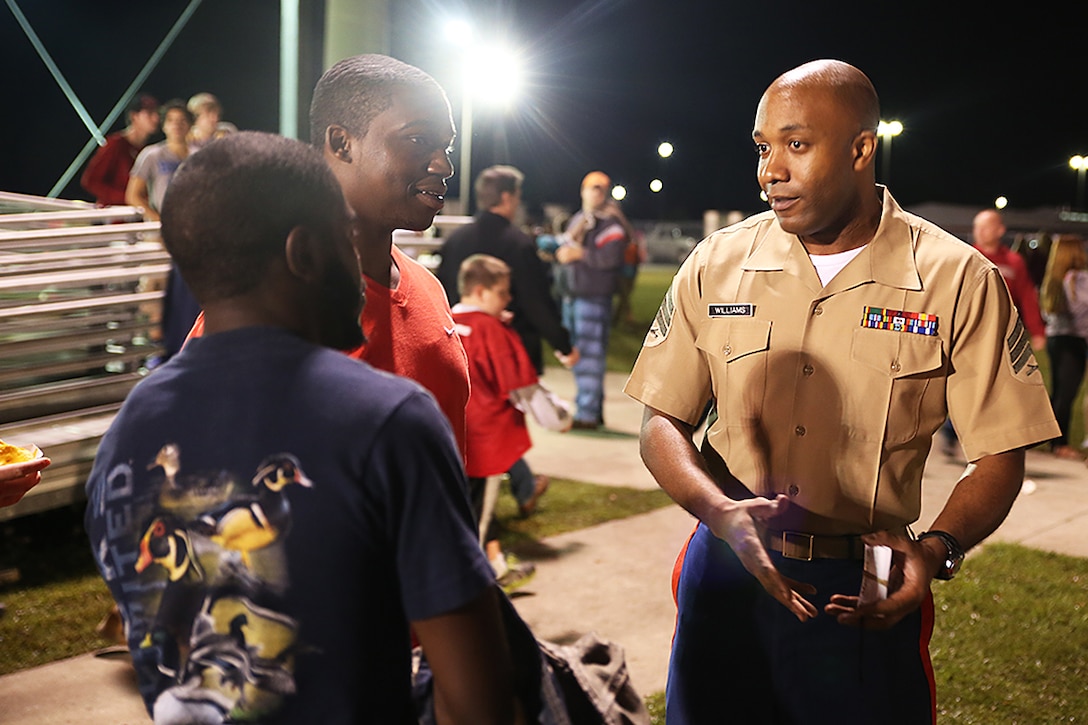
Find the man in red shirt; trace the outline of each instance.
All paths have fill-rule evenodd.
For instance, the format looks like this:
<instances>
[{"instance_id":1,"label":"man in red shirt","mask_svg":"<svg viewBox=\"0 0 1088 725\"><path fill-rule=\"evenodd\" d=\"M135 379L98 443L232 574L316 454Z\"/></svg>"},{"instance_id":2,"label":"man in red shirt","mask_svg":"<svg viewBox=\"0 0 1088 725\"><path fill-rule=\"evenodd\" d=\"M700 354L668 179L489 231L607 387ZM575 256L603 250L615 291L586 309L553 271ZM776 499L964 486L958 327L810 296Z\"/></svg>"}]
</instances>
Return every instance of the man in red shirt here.
<instances>
[{"instance_id":1,"label":"man in red shirt","mask_svg":"<svg viewBox=\"0 0 1088 725\"><path fill-rule=\"evenodd\" d=\"M1040 312L1037 292L1024 260L1019 254L1002 244L1002 238L1006 232L1006 228L999 212L993 209L985 209L974 217L972 234L975 247L990 261L998 267L1009 289L1012 299L1031 338L1032 345L1035 350L1045 349L1045 325Z\"/></svg>"},{"instance_id":2,"label":"man in red shirt","mask_svg":"<svg viewBox=\"0 0 1088 725\"><path fill-rule=\"evenodd\" d=\"M126 112L128 124L125 129L107 136L105 145L99 148L89 162L81 178L81 186L96 198L96 202L101 206L114 205L123 205L130 172L136 158L149 139L159 128L160 114L158 101L150 95L140 94L130 104Z\"/></svg>"},{"instance_id":3,"label":"man in red shirt","mask_svg":"<svg viewBox=\"0 0 1088 725\"><path fill-rule=\"evenodd\" d=\"M316 84L310 114L312 144L322 152L355 215L353 239L366 286L366 303L360 320L367 342L349 354L379 369L413 379L429 390L450 422L463 457L465 452L465 410L469 395L469 363L457 333L445 292L434 274L392 244L394 229L425 230L443 207L447 180L454 172L448 155L455 133L448 100L437 82L421 70L385 55L361 55L344 59L328 70ZM203 334L203 318L199 316L189 337Z\"/></svg>"},{"instance_id":4,"label":"man in red shirt","mask_svg":"<svg viewBox=\"0 0 1088 725\"><path fill-rule=\"evenodd\" d=\"M1021 320L1029 333L1032 347L1036 352L1046 348L1045 324L1041 315L1036 288L1023 257L1002 243L1002 239L1007 230L1000 213L993 209L986 209L975 215L972 231L973 246L999 268ZM957 435L949 419L942 427L942 450L946 456L958 458L960 454Z\"/></svg>"}]
</instances>

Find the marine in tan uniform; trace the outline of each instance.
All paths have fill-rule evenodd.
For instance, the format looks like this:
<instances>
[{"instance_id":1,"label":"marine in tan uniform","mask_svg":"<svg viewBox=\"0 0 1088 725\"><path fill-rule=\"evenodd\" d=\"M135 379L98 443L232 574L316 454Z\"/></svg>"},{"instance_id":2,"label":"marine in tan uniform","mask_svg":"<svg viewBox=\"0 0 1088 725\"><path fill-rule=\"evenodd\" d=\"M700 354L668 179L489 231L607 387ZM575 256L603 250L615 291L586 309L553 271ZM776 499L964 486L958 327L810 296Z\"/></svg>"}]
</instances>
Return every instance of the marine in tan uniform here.
<instances>
[{"instance_id":1,"label":"marine in tan uniform","mask_svg":"<svg viewBox=\"0 0 1088 725\"><path fill-rule=\"evenodd\" d=\"M997 268L963 242L901 209L886 189L876 185L873 168L879 108L875 90L862 72L840 61L817 61L787 72L772 84L759 103L753 136L759 156L758 178L772 209L708 237L681 267L647 336L625 392L646 405L641 441L643 459L663 489L701 521L678 564L678 622L670 666L667 702L669 723L720 722L729 686L749 705L743 722L805 722L835 714L838 722L920 722L936 717L928 646L932 623L931 579L952 577L964 552L994 531L1007 514L1023 480L1024 448L1055 436L1057 429L1029 340ZM906 529L919 516L922 473L934 433L950 415L972 464L932 526L937 533L913 540ZM885 600L861 606L857 599L865 543L887 545L894 551L890 593ZM695 448L691 434L709 404L713 404L705 457Z\"/></svg>"}]
</instances>

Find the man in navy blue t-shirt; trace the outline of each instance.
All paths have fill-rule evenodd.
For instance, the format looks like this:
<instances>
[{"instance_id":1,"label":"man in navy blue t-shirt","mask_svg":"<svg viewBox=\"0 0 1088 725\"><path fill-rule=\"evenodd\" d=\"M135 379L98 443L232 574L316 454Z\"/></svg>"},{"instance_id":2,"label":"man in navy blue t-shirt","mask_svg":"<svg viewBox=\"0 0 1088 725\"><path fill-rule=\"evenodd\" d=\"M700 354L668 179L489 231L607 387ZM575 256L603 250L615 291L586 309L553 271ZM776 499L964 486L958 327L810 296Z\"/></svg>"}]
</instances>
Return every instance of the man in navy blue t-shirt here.
<instances>
[{"instance_id":1,"label":"man in navy blue t-shirt","mask_svg":"<svg viewBox=\"0 0 1088 725\"><path fill-rule=\"evenodd\" d=\"M438 710L451 722L510 722L514 708L510 663L492 571L478 546L455 438L431 396L416 383L381 372L335 351L360 346L361 275L350 241L350 215L337 182L318 153L301 143L268 134L239 133L210 144L180 167L163 203L163 241L205 312L205 333L134 389L101 444L88 484L86 523L95 557L123 616L141 693L155 722L396 723L417 721L410 699L410 630L428 653Z\"/></svg>"}]
</instances>

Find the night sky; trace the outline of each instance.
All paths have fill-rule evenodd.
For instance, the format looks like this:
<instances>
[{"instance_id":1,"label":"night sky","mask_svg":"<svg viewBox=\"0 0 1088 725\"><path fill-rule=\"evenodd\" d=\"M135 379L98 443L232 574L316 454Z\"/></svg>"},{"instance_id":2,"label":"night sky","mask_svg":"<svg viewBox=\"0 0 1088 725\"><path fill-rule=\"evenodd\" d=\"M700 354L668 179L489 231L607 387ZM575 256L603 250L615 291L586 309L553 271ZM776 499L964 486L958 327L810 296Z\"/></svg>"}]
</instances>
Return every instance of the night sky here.
<instances>
[{"instance_id":1,"label":"night sky","mask_svg":"<svg viewBox=\"0 0 1088 725\"><path fill-rule=\"evenodd\" d=\"M1004 194L1015 208L1071 206L1075 203L1076 175L1067 165L1071 154L1088 154L1084 39L1088 2L1037 2L1000 10L995 3L898 3L810 2L740 3L716 0L512 0L485 2L394 1L389 32L392 54L427 70L446 86L459 118L457 55L441 34L442 17L470 13L481 37L505 38L524 52L530 83L518 105L505 115L475 113L473 172L495 162L513 163L527 173L525 195L530 207L547 201L576 204L579 181L588 170L599 167L630 189L626 209L634 218L698 218L706 208L760 211L750 133L755 107L763 90L780 72L817 57L835 57L855 64L871 77L881 97L884 118L901 120L907 130L893 142L891 189L902 204L936 201L984 206ZM278 130L278 3L273 0L205 0L143 87L161 100L207 90L218 95L226 107L225 118L242 128ZM95 121L103 119L187 4L186 0L16 0ZM59 179L89 136L4 4L0 8L0 62L5 71L0 168L0 189L44 195ZM655 155L658 142L668 139L677 152L664 163ZM656 175L665 181L664 197L651 194L645 184ZM85 199L76 177L61 196Z\"/></svg>"}]
</instances>

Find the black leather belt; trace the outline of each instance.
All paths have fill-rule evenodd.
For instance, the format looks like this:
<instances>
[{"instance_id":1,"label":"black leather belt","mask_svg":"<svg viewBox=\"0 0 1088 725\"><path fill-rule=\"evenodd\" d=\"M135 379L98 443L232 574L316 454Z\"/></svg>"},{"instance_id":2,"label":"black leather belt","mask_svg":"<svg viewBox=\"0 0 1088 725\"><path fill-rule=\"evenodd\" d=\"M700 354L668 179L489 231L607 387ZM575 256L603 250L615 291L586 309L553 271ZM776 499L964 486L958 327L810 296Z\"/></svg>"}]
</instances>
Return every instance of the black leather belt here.
<instances>
[{"instance_id":1,"label":"black leather belt","mask_svg":"<svg viewBox=\"0 0 1088 725\"><path fill-rule=\"evenodd\" d=\"M810 561L814 559L841 559L860 560L864 559L864 543L859 535L816 535L799 532L762 529L761 535L764 545L769 549L780 553L786 558Z\"/></svg>"}]
</instances>

